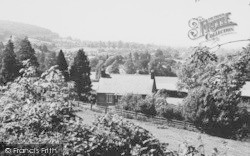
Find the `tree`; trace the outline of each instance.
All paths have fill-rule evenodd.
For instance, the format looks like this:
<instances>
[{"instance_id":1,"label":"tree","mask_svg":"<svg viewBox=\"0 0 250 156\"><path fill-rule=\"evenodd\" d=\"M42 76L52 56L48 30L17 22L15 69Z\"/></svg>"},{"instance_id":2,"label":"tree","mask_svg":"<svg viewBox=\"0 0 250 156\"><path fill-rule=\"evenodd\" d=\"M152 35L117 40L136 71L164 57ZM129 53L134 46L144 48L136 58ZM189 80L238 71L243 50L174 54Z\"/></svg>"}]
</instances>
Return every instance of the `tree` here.
<instances>
[{"instance_id":1,"label":"tree","mask_svg":"<svg viewBox=\"0 0 250 156\"><path fill-rule=\"evenodd\" d=\"M41 51L47 53L45 52L49 52L48 47L45 45L41 45L43 46L39 46L39 48Z\"/></svg>"},{"instance_id":2,"label":"tree","mask_svg":"<svg viewBox=\"0 0 250 156\"><path fill-rule=\"evenodd\" d=\"M57 57L57 63L56 63L58 66L58 68L63 74L65 81L68 81L69 79L68 69L68 65L63 52L61 49Z\"/></svg>"},{"instance_id":3,"label":"tree","mask_svg":"<svg viewBox=\"0 0 250 156\"><path fill-rule=\"evenodd\" d=\"M39 66L39 64L35 55L35 50L33 49L31 44L27 37L26 37L21 41L20 46L20 48L17 53L17 58L21 61L28 60L28 58L31 62L31 64L37 67Z\"/></svg>"},{"instance_id":4,"label":"tree","mask_svg":"<svg viewBox=\"0 0 250 156\"><path fill-rule=\"evenodd\" d=\"M144 52L146 53L140 53L139 57L141 61L142 60L149 60L150 62L151 56L148 52Z\"/></svg>"},{"instance_id":5,"label":"tree","mask_svg":"<svg viewBox=\"0 0 250 156\"><path fill-rule=\"evenodd\" d=\"M195 49L195 53L189 57L186 61L181 67L177 74L179 79L178 85L180 89L184 88L188 90L192 89L198 86L202 85L203 81L206 77L204 77L205 75L209 76L213 76L213 72L211 72L215 70L215 64L217 63L218 57L214 54L210 53L207 47L198 47Z\"/></svg>"},{"instance_id":6,"label":"tree","mask_svg":"<svg viewBox=\"0 0 250 156\"><path fill-rule=\"evenodd\" d=\"M9 40L3 52L2 61L2 67L0 72L1 76L0 80L2 84L6 84L6 83L14 80L19 74L20 65L18 61L14 52L14 45L12 41L10 40Z\"/></svg>"},{"instance_id":7,"label":"tree","mask_svg":"<svg viewBox=\"0 0 250 156\"><path fill-rule=\"evenodd\" d=\"M96 79L99 79L101 76L101 71L104 65L104 61L103 60L99 60L98 64L96 66Z\"/></svg>"},{"instance_id":8,"label":"tree","mask_svg":"<svg viewBox=\"0 0 250 156\"><path fill-rule=\"evenodd\" d=\"M119 72L119 65L117 59L116 61L112 63L113 64L109 66L107 70L108 70L109 73L113 73L118 74Z\"/></svg>"},{"instance_id":9,"label":"tree","mask_svg":"<svg viewBox=\"0 0 250 156\"><path fill-rule=\"evenodd\" d=\"M249 49L242 52L234 62L223 62L218 65L214 63L217 57L213 54L209 53L206 48L198 48L194 54L193 57L188 60L186 66L183 67L188 69L186 70L182 69L181 82L185 84L185 88L189 89L189 93L187 97L184 102L184 110L186 118L194 122L197 126L203 128L201 129L210 134L219 136L227 138L241 138L246 136L246 127L243 126L246 124L247 115L247 111L240 107L239 106L241 100L241 94L240 90L245 83L247 70L246 67L250 59L250 51ZM195 67L192 72L188 67Z\"/></svg>"},{"instance_id":10,"label":"tree","mask_svg":"<svg viewBox=\"0 0 250 156\"><path fill-rule=\"evenodd\" d=\"M106 61L105 60L104 66L107 67L111 65L116 59L116 57L114 56L109 57Z\"/></svg>"},{"instance_id":11,"label":"tree","mask_svg":"<svg viewBox=\"0 0 250 156\"><path fill-rule=\"evenodd\" d=\"M74 88L75 87L77 93L80 100L87 101L90 96L91 86L92 88L90 77L90 70L89 61L83 49L80 49L77 53L76 58L75 56L73 64L71 67L70 71L70 75L71 79L75 82ZM83 96L81 95L84 94Z\"/></svg>"},{"instance_id":12,"label":"tree","mask_svg":"<svg viewBox=\"0 0 250 156\"><path fill-rule=\"evenodd\" d=\"M125 63L124 65L125 71L127 74L135 74L136 72L135 66L132 60L133 59L128 59Z\"/></svg>"},{"instance_id":13,"label":"tree","mask_svg":"<svg viewBox=\"0 0 250 156\"><path fill-rule=\"evenodd\" d=\"M37 59L39 63L39 65L38 69L40 73L44 72L46 69L45 57L46 58L45 52L40 51L42 52L36 54Z\"/></svg>"},{"instance_id":14,"label":"tree","mask_svg":"<svg viewBox=\"0 0 250 156\"><path fill-rule=\"evenodd\" d=\"M132 59L132 53L129 53L128 58L129 59L133 60Z\"/></svg>"},{"instance_id":15,"label":"tree","mask_svg":"<svg viewBox=\"0 0 250 156\"><path fill-rule=\"evenodd\" d=\"M4 50L4 46L3 42L0 42L0 51Z\"/></svg>"},{"instance_id":16,"label":"tree","mask_svg":"<svg viewBox=\"0 0 250 156\"><path fill-rule=\"evenodd\" d=\"M135 61L138 60L139 60L139 55L136 51L134 54L133 52L133 56Z\"/></svg>"},{"instance_id":17,"label":"tree","mask_svg":"<svg viewBox=\"0 0 250 156\"><path fill-rule=\"evenodd\" d=\"M153 70L155 71L155 75L158 76L175 76L177 75L173 72L171 66L172 68L171 61L168 60L168 61L162 57L155 57L157 58L153 58L149 63L149 71Z\"/></svg>"},{"instance_id":18,"label":"tree","mask_svg":"<svg viewBox=\"0 0 250 156\"><path fill-rule=\"evenodd\" d=\"M2 42L0 42L0 68L1 70L2 62L3 54L4 46Z\"/></svg>"},{"instance_id":19,"label":"tree","mask_svg":"<svg viewBox=\"0 0 250 156\"><path fill-rule=\"evenodd\" d=\"M163 51L159 49L158 48L155 54L155 57L163 57Z\"/></svg>"},{"instance_id":20,"label":"tree","mask_svg":"<svg viewBox=\"0 0 250 156\"><path fill-rule=\"evenodd\" d=\"M91 71L95 71L98 63L99 62L99 58L97 57L95 57L91 59L90 62Z\"/></svg>"},{"instance_id":21,"label":"tree","mask_svg":"<svg viewBox=\"0 0 250 156\"><path fill-rule=\"evenodd\" d=\"M56 65L57 61L57 59L56 52L51 51L51 52L45 54L45 68L46 70L55 65Z\"/></svg>"}]
</instances>

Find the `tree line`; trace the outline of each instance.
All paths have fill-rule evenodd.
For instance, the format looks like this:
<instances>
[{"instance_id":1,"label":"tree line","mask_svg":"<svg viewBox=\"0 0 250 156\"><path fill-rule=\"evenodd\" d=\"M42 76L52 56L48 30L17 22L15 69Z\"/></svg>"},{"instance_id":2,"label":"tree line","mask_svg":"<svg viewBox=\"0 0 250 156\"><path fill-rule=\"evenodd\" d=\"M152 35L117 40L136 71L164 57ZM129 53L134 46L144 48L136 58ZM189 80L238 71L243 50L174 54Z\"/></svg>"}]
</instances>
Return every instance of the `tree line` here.
<instances>
[{"instance_id":1,"label":"tree line","mask_svg":"<svg viewBox=\"0 0 250 156\"><path fill-rule=\"evenodd\" d=\"M121 74L122 72L128 74L136 74L134 73L143 74L149 74L153 69L155 72L156 76L176 76L176 72L181 63L177 61L179 59L178 55L171 55L169 52L158 49L152 56L149 52L144 52L140 53L136 52L123 56L124 55L112 55L114 56L103 55L97 56L91 59L90 62L91 69L97 73L102 69L104 68L107 72L107 73L114 74Z\"/></svg>"},{"instance_id":2,"label":"tree line","mask_svg":"<svg viewBox=\"0 0 250 156\"><path fill-rule=\"evenodd\" d=\"M23 75L19 71L24 67L22 63L24 61L29 60L30 66L37 68L37 74L40 75L46 70L55 65L57 65L57 67L62 73L64 77L65 82L73 81L75 90L79 99L79 100L88 101L91 99L91 90L90 69L89 62L88 58L83 49L79 49L74 59L73 64L69 67L62 50L59 51L58 55L54 52L49 51L46 46L40 46L41 53L37 54L31 44L27 37L20 41L17 51L12 40L10 38L5 46L1 41L0 44L0 85L6 85L10 82L12 82L18 77Z\"/></svg>"}]
</instances>

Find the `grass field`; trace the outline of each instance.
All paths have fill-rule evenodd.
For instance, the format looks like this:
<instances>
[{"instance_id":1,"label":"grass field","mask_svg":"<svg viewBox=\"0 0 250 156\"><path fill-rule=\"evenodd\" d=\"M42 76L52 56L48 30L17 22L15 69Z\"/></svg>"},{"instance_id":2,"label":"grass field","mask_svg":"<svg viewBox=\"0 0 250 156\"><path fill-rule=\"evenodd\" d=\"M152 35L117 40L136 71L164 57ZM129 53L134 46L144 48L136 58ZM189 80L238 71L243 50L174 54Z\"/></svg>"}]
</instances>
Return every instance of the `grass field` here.
<instances>
[{"instance_id":1,"label":"grass field","mask_svg":"<svg viewBox=\"0 0 250 156\"><path fill-rule=\"evenodd\" d=\"M179 144L183 143L185 141L191 145L192 145L196 147L201 144L199 143L201 142L198 138L200 137L202 141L205 146L205 152L210 155L211 155L213 148L217 148L220 152L224 152L227 151L227 156L250 156L250 143L246 142L234 141L235 140L224 139L217 137L210 136L206 134L203 134L186 130L169 127L164 126L164 129L158 127L160 126L148 122L144 122L136 120L131 119L127 119L135 124L140 126L146 129L151 132L154 136L162 142L169 143L169 149L176 150L178 149ZM91 125L97 116L101 116L104 115L102 111L99 110L94 108L95 111L91 111L89 105L86 105L80 108L82 110L77 114L82 117L83 117L85 124Z\"/></svg>"}]
</instances>

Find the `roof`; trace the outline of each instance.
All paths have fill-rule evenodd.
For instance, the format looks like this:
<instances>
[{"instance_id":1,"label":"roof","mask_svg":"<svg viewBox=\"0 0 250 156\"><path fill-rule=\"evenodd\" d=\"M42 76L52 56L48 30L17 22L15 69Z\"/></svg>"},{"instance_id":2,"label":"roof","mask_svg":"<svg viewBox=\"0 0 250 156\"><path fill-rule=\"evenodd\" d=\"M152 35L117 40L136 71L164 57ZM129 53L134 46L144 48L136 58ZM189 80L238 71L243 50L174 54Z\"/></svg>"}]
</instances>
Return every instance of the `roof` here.
<instances>
[{"instance_id":1,"label":"roof","mask_svg":"<svg viewBox=\"0 0 250 156\"><path fill-rule=\"evenodd\" d=\"M122 95L130 93L136 94L147 95L152 93L153 85L153 81L150 77L150 75L133 75L127 74L123 75L117 74L113 74L112 73L111 78L100 78L98 87L97 88L97 93L112 93L120 95Z\"/></svg>"},{"instance_id":2,"label":"roof","mask_svg":"<svg viewBox=\"0 0 250 156\"><path fill-rule=\"evenodd\" d=\"M178 89L177 85L178 79L178 77L169 77L161 76L157 76L155 77L156 81L156 85L157 89L164 89L168 90L177 91ZM180 90L186 92L188 91L185 90Z\"/></svg>"},{"instance_id":3,"label":"roof","mask_svg":"<svg viewBox=\"0 0 250 156\"><path fill-rule=\"evenodd\" d=\"M183 101L184 98L179 98L167 97L166 99L167 103L177 106L180 105L182 105Z\"/></svg>"},{"instance_id":4,"label":"roof","mask_svg":"<svg viewBox=\"0 0 250 156\"><path fill-rule=\"evenodd\" d=\"M92 90L96 91L98 88L98 82L91 82L92 86Z\"/></svg>"},{"instance_id":5,"label":"roof","mask_svg":"<svg viewBox=\"0 0 250 156\"><path fill-rule=\"evenodd\" d=\"M245 85L242 87L241 92L242 97L243 96L250 97L250 83L248 80Z\"/></svg>"},{"instance_id":6,"label":"roof","mask_svg":"<svg viewBox=\"0 0 250 156\"><path fill-rule=\"evenodd\" d=\"M91 72L90 77L91 80L95 80L96 78L96 72Z\"/></svg>"},{"instance_id":7,"label":"roof","mask_svg":"<svg viewBox=\"0 0 250 156\"><path fill-rule=\"evenodd\" d=\"M111 78L100 78L100 81L94 85L93 89L96 89L98 93L107 93L124 94L131 93L138 94L147 95L152 93L153 85L153 81L150 77L150 75L143 75L133 74L135 75L129 74L111 74ZM177 91L178 89L177 87L178 77L171 77L157 76L155 77L156 83L156 88L159 89L164 89L168 90ZM242 96L250 97L250 81L247 81L246 83L241 90L242 92ZM181 90L179 91L187 92L187 90L183 89L185 90Z\"/></svg>"}]
</instances>

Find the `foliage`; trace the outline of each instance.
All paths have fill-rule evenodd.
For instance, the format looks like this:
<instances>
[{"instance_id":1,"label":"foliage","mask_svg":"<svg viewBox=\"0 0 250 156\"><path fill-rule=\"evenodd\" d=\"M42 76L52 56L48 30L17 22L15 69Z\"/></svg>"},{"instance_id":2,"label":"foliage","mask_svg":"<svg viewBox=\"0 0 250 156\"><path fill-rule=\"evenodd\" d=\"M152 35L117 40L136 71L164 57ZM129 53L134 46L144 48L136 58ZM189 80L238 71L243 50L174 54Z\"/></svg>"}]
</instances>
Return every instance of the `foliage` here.
<instances>
[{"instance_id":1,"label":"foliage","mask_svg":"<svg viewBox=\"0 0 250 156\"><path fill-rule=\"evenodd\" d=\"M57 57L57 61L58 69L63 73L65 81L68 81L69 80L68 65L66 60L64 56L64 54L62 50L61 49Z\"/></svg>"},{"instance_id":2,"label":"foliage","mask_svg":"<svg viewBox=\"0 0 250 156\"><path fill-rule=\"evenodd\" d=\"M91 71L96 71L96 68L99 62L99 58L95 57L91 59L90 58L90 63Z\"/></svg>"},{"instance_id":3,"label":"foliage","mask_svg":"<svg viewBox=\"0 0 250 156\"><path fill-rule=\"evenodd\" d=\"M0 42L0 51L4 49L4 45L3 42Z\"/></svg>"},{"instance_id":4,"label":"foliage","mask_svg":"<svg viewBox=\"0 0 250 156\"><path fill-rule=\"evenodd\" d=\"M24 77L20 77L10 84L1 99L0 107L2 112L0 117L1 121L0 132L0 140L4 140L7 144L48 144L59 143L64 145L64 154L67 155L87 154L91 156L104 155L140 155L152 153L156 153L153 155L163 155L163 149L159 141L152 136L149 132L124 120L117 116L110 116L108 115L97 120L92 127L84 125L81 118L75 115L74 106L73 101L70 101L70 92L68 84L64 82L62 73L54 67L42 74L41 78L36 76L36 68L25 62L28 64L25 69L22 70Z\"/></svg>"},{"instance_id":5,"label":"foliage","mask_svg":"<svg viewBox=\"0 0 250 156\"><path fill-rule=\"evenodd\" d=\"M125 94L127 95L123 95L119 101L119 102L118 106L125 110L134 111L138 111L137 104L138 102L142 100L142 97L139 95L129 94Z\"/></svg>"},{"instance_id":6,"label":"foliage","mask_svg":"<svg viewBox=\"0 0 250 156\"><path fill-rule=\"evenodd\" d=\"M101 70L103 69L104 61L103 60L99 60L98 64L96 66L96 77L98 80L101 76Z\"/></svg>"},{"instance_id":7,"label":"foliage","mask_svg":"<svg viewBox=\"0 0 250 156\"><path fill-rule=\"evenodd\" d=\"M244 127L245 123L246 115L239 106L239 104L241 101L241 94L240 90L245 83L247 70L246 69L247 64L250 60L249 50L245 49L240 53L238 58L233 62L229 61L227 62L223 62L217 65L213 63L217 57L213 54L208 51L201 51L205 49L198 49L191 59L186 62L188 62L182 70L183 71L181 79L182 83L189 89L189 93L187 97L184 102L185 106L184 111L187 118L192 121L199 127L200 127L206 132L210 134L219 136L227 138L236 138L240 136L244 137L246 132ZM190 70L190 67L194 67L196 73ZM187 67L187 70L184 68Z\"/></svg>"},{"instance_id":8,"label":"foliage","mask_svg":"<svg viewBox=\"0 0 250 156\"><path fill-rule=\"evenodd\" d=\"M159 49L158 48L155 54L155 57L162 57L163 55L163 51Z\"/></svg>"},{"instance_id":9,"label":"foliage","mask_svg":"<svg viewBox=\"0 0 250 156\"><path fill-rule=\"evenodd\" d=\"M163 118L170 119L183 120L182 108L179 106L177 106L167 103L167 100L168 94L166 89L161 89L157 91L157 92L154 96L155 101L154 102L156 111L158 116L165 117Z\"/></svg>"},{"instance_id":10,"label":"foliage","mask_svg":"<svg viewBox=\"0 0 250 156\"><path fill-rule=\"evenodd\" d=\"M1 60L1 66L0 77L0 83L2 84L6 84L6 83L14 80L19 74L18 72L20 68L20 65L18 61L14 52L14 46L11 40L9 40L3 52Z\"/></svg>"},{"instance_id":11,"label":"foliage","mask_svg":"<svg viewBox=\"0 0 250 156\"><path fill-rule=\"evenodd\" d=\"M27 60L30 59L31 64L37 67L39 66L39 64L35 55L35 51L32 47L30 42L26 36L21 42L20 44L20 48L17 53L17 58L21 61Z\"/></svg>"},{"instance_id":12,"label":"foliage","mask_svg":"<svg viewBox=\"0 0 250 156\"><path fill-rule=\"evenodd\" d=\"M63 144L63 155L67 156L74 155L105 156L146 156L173 156L193 154L202 154L192 146L186 144L177 151L172 151L166 148L168 144L162 144L148 131L125 120L117 115L107 115L99 118L90 126L84 125L82 118L78 117L76 114L74 101L71 100L71 86L63 80L63 76L60 70L56 66L49 69L39 77L37 75L37 68L33 66L26 60L24 67L21 71L23 76L18 78L4 89L3 96L0 97L0 109L2 113L0 115L0 140L4 140L6 144ZM4 152L0 150L1 154Z\"/></svg>"},{"instance_id":13,"label":"foliage","mask_svg":"<svg viewBox=\"0 0 250 156\"><path fill-rule=\"evenodd\" d=\"M193 50L195 50L194 54L191 55L181 67L177 75L178 75L179 80L178 84L179 88L186 88L187 90L192 89L198 86L200 86L207 77L212 77L214 73L215 67L215 65L217 61L217 56L214 54L210 53L208 48L206 47L198 47Z\"/></svg>"},{"instance_id":14,"label":"foliage","mask_svg":"<svg viewBox=\"0 0 250 156\"><path fill-rule=\"evenodd\" d=\"M167 105L158 105L156 109L157 113L157 115L161 116L167 119L171 119L182 120L184 119L182 113L182 109L176 106L169 104L165 104Z\"/></svg>"},{"instance_id":15,"label":"foliage","mask_svg":"<svg viewBox=\"0 0 250 156\"><path fill-rule=\"evenodd\" d=\"M142 113L149 116L153 115L152 116L156 115L155 104L153 102L154 99L150 96L149 96L144 99L142 96L133 94L127 94L123 96L122 96L119 102L118 107L119 107L125 110L133 111Z\"/></svg>"},{"instance_id":16,"label":"foliage","mask_svg":"<svg viewBox=\"0 0 250 156\"><path fill-rule=\"evenodd\" d=\"M154 97L148 96L146 98L138 102L138 106L139 112L140 112L146 115L151 116L155 116L157 114L155 106L155 101Z\"/></svg>"},{"instance_id":17,"label":"foliage","mask_svg":"<svg viewBox=\"0 0 250 156\"><path fill-rule=\"evenodd\" d=\"M47 70L53 66L55 66L57 62L57 59L56 52L51 51L49 52L45 55L45 63L44 61L45 66L45 70Z\"/></svg>"},{"instance_id":18,"label":"foliage","mask_svg":"<svg viewBox=\"0 0 250 156\"><path fill-rule=\"evenodd\" d=\"M135 66L132 60L133 59L128 59L125 63L124 65L125 71L127 74L135 74L136 72Z\"/></svg>"},{"instance_id":19,"label":"foliage","mask_svg":"<svg viewBox=\"0 0 250 156\"><path fill-rule=\"evenodd\" d=\"M5 48L3 43L1 41L0 43L0 59L1 57L0 62L0 68L1 70L2 62L3 54L4 48Z\"/></svg>"},{"instance_id":20,"label":"foliage","mask_svg":"<svg viewBox=\"0 0 250 156\"><path fill-rule=\"evenodd\" d=\"M45 71L46 69L46 62L45 64L46 53L44 52L39 52L41 53L36 53L36 56L39 63L39 65L38 69L41 73Z\"/></svg>"},{"instance_id":21,"label":"foliage","mask_svg":"<svg viewBox=\"0 0 250 156\"><path fill-rule=\"evenodd\" d=\"M30 62L25 62L25 68L21 70L23 76L18 78L12 83L9 84L7 89L1 98L0 108L2 112L0 118L1 126L0 138L8 143L26 143L24 144L33 143L58 143L56 137L59 133L59 139L68 128L70 120L74 120L76 119L72 108L73 106L72 102L68 101L71 95L68 85L62 81L63 76L60 71L55 69L57 67L53 67L45 73L43 73L41 77L37 77L37 72L36 67L32 66Z\"/></svg>"},{"instance_id":22,"label":"foliage","mask_svg":"<svg viewBox=\"0 0 250 156\"><path fill-rule=\"evenodd\" d=\"M117 60L115 60L107 69L108 73L112 73L119 74L119 65Z\"/></svg>"},{"instance_id":23,"label":"foliage","mask_svg":"<svg viewBox=\"0 0 250 156\"><path fill-rule=\"evenodd\" d=\"M153 58L149 63L149 71L153 70L155 71L155 75L158 76L176 76L176 75L172 70L171 65L172 67L174 63L166 60L164 57L155 57L157 58Z\"/></svg>"},{"instance_id":24,"label":"foliage","mask_svg":"<svg viewBox=\"0 0 250 156\"><path fill-rule=\"evenodd\" d=\"M83 49L80 49L77 53L76 57L74 59L73 65L71 66L70 73L71 80L73 80L75 84L75 89L77 93L79 98L84 101L88 101L89 99L91 88L90 71L89 61ZM83 97L82 95L83 93Z\"/></svg>"}]
</instances>

